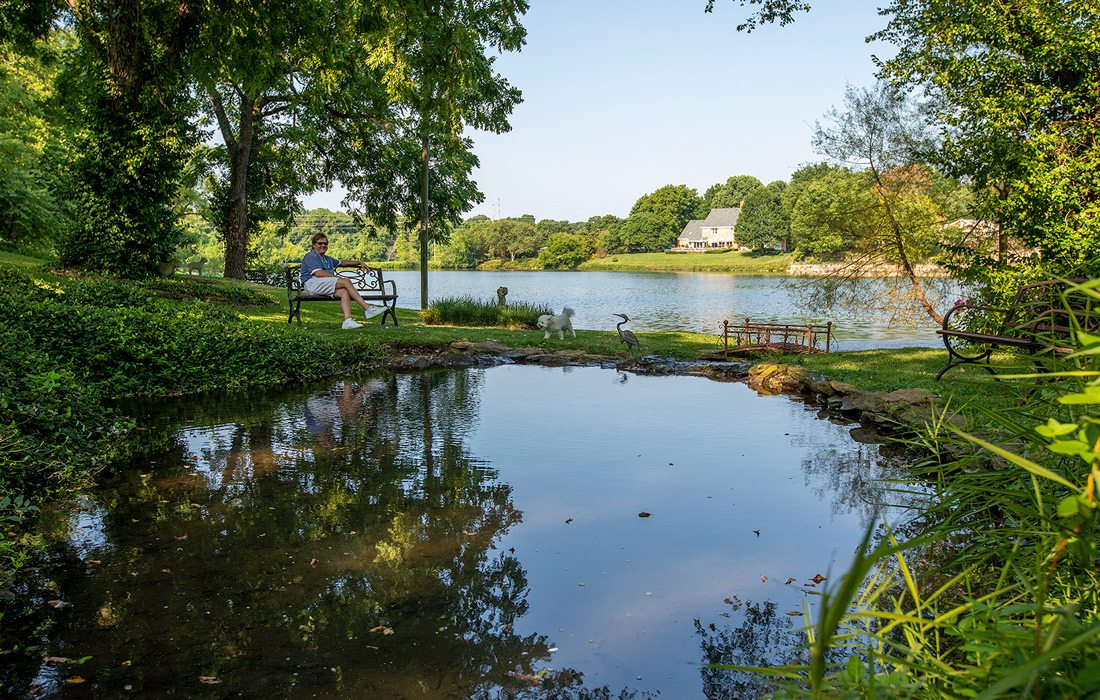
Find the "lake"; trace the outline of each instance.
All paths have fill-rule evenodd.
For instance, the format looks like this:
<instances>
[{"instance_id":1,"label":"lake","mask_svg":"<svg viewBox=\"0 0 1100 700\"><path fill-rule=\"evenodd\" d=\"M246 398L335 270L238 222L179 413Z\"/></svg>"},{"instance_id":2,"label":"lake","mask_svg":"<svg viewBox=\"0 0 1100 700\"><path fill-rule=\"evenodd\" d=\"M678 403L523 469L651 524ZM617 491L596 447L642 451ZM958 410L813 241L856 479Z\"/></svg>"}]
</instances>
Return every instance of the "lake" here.
<instances>
[{"instance_id":1,"label":"lake","mask_svg":"<svg viewBox=\"0 0 1100 700\"><path fill-rule=\"evenodd\" d=\"M755 664L785 662L821 592L844 571L867 527L893 512L879 486L902 468L798 400L757 394L744 385L689 377L640 376L605 369L504 366L353 378L313 388L201 397L130 407L151 439L166 436L164 453L103 479L52 528L52 558L25 592L31 617L6 619L0 648L23 650L8 655L0 689L21 695L36 685L39 697L348 698L649 697L690 698L751 697L764 689L760 678L711 668L712 663Z\"/></svg>"},{"instance_id":2,"label":"lake","mask_svg":"<svg viewBox=\"0 0 1100 700\"><path fill-rule=\"evenodd\" d=\"M508 302L543 303L557 311L566 306L575 309L574 327L578 329L613 330L618 319L611 314L626 313L631 319L630 328L636 331L685 331L719 334L723 320L737 321L748 317L759 321L804 323L832 320L840 349L852 350L879 347L936 346L942 343L934 333L936 326L925 316L914 323L902 323L887 312L851 308L844 312L813 312L808 310L804 291L805 279L782 276L699 273L669 273L545 271L522 272L434 271L429 272L429 299L464 296L495 301L498 286L509 288ZM386 271L386 278L396 281L402 307L420 309L420 279L418 271ZM961 295L956 289L933 295L935 307L943 309ZM881 281L867 279L857 283L873 290L873 296L883 297Z\"/></svg>"}]
</instances>

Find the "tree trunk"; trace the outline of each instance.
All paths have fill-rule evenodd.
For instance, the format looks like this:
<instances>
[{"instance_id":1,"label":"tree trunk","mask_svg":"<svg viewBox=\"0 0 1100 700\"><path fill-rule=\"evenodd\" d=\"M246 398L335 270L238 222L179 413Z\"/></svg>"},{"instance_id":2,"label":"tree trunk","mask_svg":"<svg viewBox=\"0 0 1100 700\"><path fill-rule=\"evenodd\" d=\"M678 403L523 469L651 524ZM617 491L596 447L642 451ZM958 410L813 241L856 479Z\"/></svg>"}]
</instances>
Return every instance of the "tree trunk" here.
<instances>
[{"instance_id":1,"label":"tree trunk","mask_svg":"<svg viewBox=\"0 0 1100 700\"><path fill-rule=\"evenodd\" d=\"M254 100L246 102L242 96L238 134L234 142L227 141L230 165L229 180L230 184L226 215L224 278L244 279L246 254L248 249L250 229L249 222L249 208L247 184L258 109Z\"/></svg>"},{"instance_id":2,"label":"tree trunk","mask_svg":"<svg viewBox=\"0 0 1100 700\"><path fill-rule=\"evenodd\" d=\"M428 219L429 215L428 206L428 188L429 184L428 157L428 138L425 132L422 136L422 171L421 194L420 269L421 293L421 309L425 311L428 307Z\"/></svg>"},{"instance_id":3,"label":"tree trunk","mask_svg":"<svg viewBox=\"0 0 1100 700\"><path fill-rule=\"evenodd\" d=\"M938 324L942 324L943 318L928 300L922 286L908 258L901 229L890 205L886 189L879 176L877 169L872 168L872 172L879 189L881 200L890 224L899 261L910 282L919 303L926 313Z\"/></svg>"}]
</instances>

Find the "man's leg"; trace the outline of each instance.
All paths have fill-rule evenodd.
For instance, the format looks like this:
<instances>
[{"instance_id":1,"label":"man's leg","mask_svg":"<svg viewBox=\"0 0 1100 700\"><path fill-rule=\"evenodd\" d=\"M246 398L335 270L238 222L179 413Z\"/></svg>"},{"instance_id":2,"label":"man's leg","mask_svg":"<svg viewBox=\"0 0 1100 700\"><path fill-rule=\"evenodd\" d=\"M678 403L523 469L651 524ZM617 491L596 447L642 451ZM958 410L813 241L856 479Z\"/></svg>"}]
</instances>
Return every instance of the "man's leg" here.
<instances>
[{"instance_id":1,"label":"man's leg","mask_svg":"<svg viewBox=\"0 0 1100 700\"><path fill-rule=\"evenodd\" d=\"M347 288L338 282L335 292L335 296L339 299L344 318L346 319L351 318L350 296Z\"/></svg>"}]
</instances>

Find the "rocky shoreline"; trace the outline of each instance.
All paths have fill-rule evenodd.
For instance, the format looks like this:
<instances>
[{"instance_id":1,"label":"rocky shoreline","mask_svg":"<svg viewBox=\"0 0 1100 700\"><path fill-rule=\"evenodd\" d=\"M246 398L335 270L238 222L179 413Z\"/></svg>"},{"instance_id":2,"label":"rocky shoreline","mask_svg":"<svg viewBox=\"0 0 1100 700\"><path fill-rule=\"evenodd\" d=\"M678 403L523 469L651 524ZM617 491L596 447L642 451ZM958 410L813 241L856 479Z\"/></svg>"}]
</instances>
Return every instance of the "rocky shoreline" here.
<instances>
[{"instance_id":1,"label":"rocky shoreline","mask_svg":"<svg viewBox=\"0 0 1100 700\"><path fill-rule=\"evenodd\" d=\"M795 365L774 362L682 361L656 356L628 358L589 354L582 351L558 351L536 347L514 348L493 341L477 342L459 340L442 349L397 352L386 365L397 371L421 370L435 368L487 367L505 364L533 364L553 367L576 366L594 366L646 375L673 375L700 376L717 381L742 382L762 394L770 395L783 394L820 408L822 418L859 424L852 431L852 437L860 442L875 444L886 442L888 437L902 436L926 425L946 420L961 427L966 422L960 414L945 415L945 408L938 395L923 389L900 389L889 392L864 391L853 385L833 380Z\"/></svg>"}]
</instances>

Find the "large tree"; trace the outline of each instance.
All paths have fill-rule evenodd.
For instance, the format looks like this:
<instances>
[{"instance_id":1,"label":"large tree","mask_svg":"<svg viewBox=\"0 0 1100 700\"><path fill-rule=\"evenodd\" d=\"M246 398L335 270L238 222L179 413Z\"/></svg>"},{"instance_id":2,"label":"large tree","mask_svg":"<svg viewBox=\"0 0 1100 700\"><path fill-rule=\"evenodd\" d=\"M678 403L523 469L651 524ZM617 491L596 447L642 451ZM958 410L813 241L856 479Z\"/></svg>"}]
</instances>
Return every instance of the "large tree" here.
<instances>
[{"instance_id":1,"label":"large tree","mask_svg":"<svg viewBox=\"0 0 1100 700\"><path fill-rule=\"evenodd\" d=\"M493 51L519 51L527 35L519 20L528 8L527 0L442 0L434 3L394 2L383 8L381 15L387 29L371 60L382 70L388 97L395 105L394 129L403 144L382 154L395 158L391 168L361 168L342 177L350 192L348 201L360 201L375 220L384 223L396 220L395 213L407 228L419 222L422 309L428 306L427 252L429 240L441 240L466 210L484 198L469 175L479 162L472 152L472 141L464 135L468 127L499 134L510 129L508 118L522 94L495 71Z\"/></svg>"},{"instance_id":2,"label":"large tree","mask_svg":"<svg viewBox=\"0 0 1100 700\"><path fill-rule=\"evenodd\" d=\"M134 277L151 275L170 257L184 236L173 207L195 140L184 64L203 17L204 5L193 0L71 0L63 6L58 3L31 3L37 7L28 17L54 19L53 11L64 10L63 24L73 27L78 40L67 58L67 71L62 80L78 120L74 137L76 157L72 169L81 221L59 247L64 264L92 267Z\"/></svg>"},{"instance_id":3,"label":"large tree","mask_svg":"<svg viewBox=\"0 0 1100 700\"><path fill-rule=\"evenodd\" d=\"M971 177L985 213L1039 252L1037 262L1057 274L1100 274L1100 138L1100 11L1095 0L1018 0L1008 3L990 3L979 0L896 0L882 12L891 17L887 28L872 37L898 45L898 54L883 65L883 75L899 84L918 87L927 94L943 127L945 162L952 174ZM1002 237L999 259L1005 259L1007 241Z\"/></svg>"},{"instance_id":4,"label":"large tree","mask_svg":"<svg viewBox=\"0 0 1100 700\"><path fill-rule=\"evenodd\" d=\"M663 242L661 246L668 245L683 229L687 222L704 214L702 201L696 190L685 185L667 185L638 199L630 210L631 219L640 214L651 214L663 227L658 236ZM628 244L632 249L637 247L633 244Z\"/></svg>"},{"instance_id":5,"label":"large tree","mask_svg":"<svg viewBox=\"0 0 1100 700\"><path fill-rule=\"evenodd\" d=\"M373 15L362 3L312 0L289 4L269 1L221 0L219 9L203 26L199 50L193 62L194 75L222 141L217 166L225 193L220 218L225 245L225 277L243 277L253 216L250 209L260 194L289 206L300 195L330 183L335 168L379 153L385 140L388 104L379 79L367 63L364 46L368 44Z\"/></svg>"},{"instance_id":6,"label":"large tree","mask_svg":"<svg viewBox=\"0 0 1100 700\"><path fill-rule=\"evenodd\" d=\"M745 196L743 210L738 219L736 233L738 244L753 249L766 248L774 248L786 250L790 231L790 221L782 199L787 183L783 181L776 181L752 190Z\"/></svg>"},{"instance_id":7,"label":"large tree","mask_svg":"<svg viewBox=\"0 0 1100 700\"><path fill-rule=\"evenodd\" d=\"M862 266L875 266L885 263L895 265L908 286L908 293L928 316L937 322L942 321L942 316L929 299L915 266L926 250L927 239L936 231L938 213L926 192L934 185L927 169L919 166L920 159L934 150L925 122L912 104L896 91L881 83L872 89L846 88L844 109L831 109L824 124L819 123L815 129L814 144L818 152L839 163L847 163L865 172L873 197L873 209L866 213L872 221L854 247L859 255L850 262Z\"/></svg>"},{"instance_id":8,"label":"large tree","mask_svg":"<svg viewBox=\"0 0 1100 700\"><path fill-rule=\"evenodd\" d=\"M727 179L725 183L715 184L707 190L703 198L704 202L704 209L708 211L714 208L726 208L739 207L749 192L764 186L758 178L750 175L736 175Z\"/></svg>"}]
</instances>

